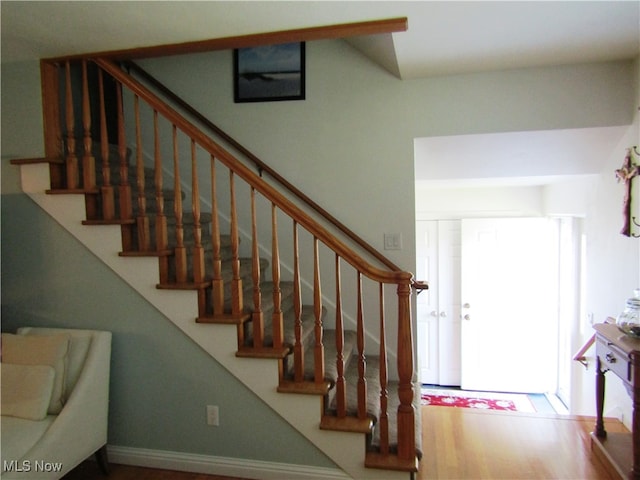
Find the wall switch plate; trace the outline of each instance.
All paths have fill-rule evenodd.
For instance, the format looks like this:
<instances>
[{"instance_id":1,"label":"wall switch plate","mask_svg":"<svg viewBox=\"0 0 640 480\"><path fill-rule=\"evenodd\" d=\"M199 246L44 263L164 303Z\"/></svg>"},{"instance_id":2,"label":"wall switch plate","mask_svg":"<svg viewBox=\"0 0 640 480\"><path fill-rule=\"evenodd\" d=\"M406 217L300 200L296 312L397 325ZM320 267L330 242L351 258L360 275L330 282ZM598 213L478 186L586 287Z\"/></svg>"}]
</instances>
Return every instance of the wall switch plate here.
<instances>
[{"instance_id":1,"label":"wall switch plate","mask_svg":"<svg viewBox=\"0 0 640 480\"><path fill-rule=\"evenodd\" d=\"M207 405L206 412L207 410L207 424L211 426L219 426L219 410L218 406L211 405Z\"/></svg>"},{"instance_id":2,"label":"wall switch plate","mask_svg":"<svg viewBox=\"0 0 640 480\"><path fill-rule=\"evenodd\" d=\"M402 235L399 233L384 233L384 250L402 250Z\"/></svg>"}]
</instances>

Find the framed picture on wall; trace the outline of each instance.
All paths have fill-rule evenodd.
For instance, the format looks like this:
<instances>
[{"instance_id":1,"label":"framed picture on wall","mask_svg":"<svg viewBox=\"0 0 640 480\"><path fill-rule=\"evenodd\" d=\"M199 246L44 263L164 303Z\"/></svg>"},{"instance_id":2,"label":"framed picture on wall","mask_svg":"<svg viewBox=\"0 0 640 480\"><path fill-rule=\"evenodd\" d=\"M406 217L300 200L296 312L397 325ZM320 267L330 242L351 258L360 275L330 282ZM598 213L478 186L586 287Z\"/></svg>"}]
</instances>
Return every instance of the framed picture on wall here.
<instances>
[{"instance_id":1,"label":"framed picture on wall","mask_svg":"<svg viewBox=\"0 0 640 480\"><path fill-rule=\"evenodd\" d=\"M305 42L296 42L284 44L234 49L234 99L235 103L293 100L305 100Z\"/></svg>"}]
</instances>

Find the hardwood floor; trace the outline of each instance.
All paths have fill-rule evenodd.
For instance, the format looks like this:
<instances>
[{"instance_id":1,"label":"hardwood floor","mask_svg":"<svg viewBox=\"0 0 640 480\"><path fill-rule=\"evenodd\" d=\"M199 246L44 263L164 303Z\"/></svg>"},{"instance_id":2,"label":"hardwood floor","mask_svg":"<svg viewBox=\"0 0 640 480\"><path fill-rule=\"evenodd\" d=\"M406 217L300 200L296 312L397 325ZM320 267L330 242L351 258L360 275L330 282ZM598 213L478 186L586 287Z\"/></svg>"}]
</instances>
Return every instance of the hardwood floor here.
<instances>
[{"instance_id":1,"label":"hardwood floor","mask_svg":"<svg viewBox=\"0 0 640 480\"><path fill-rule=\"evenodd\" d=\"M420 465L418 480L435 479L528 479L598 480L613 479L599 460L592 456L590 449L590 436L595 420L590 417L526 414L522 413L481 411L472 409L444 407L423 407L423 442L425 453ZM620 421L606 421L606 427L609 432L626 431Z\"/></svg>"},{"instance_id":2,"label":"hardwood floor","mask_svg":"<svg viewBox=\"0 0 640 480\"><path fill-rule=\"evenodd\" d=\"M555 479L562 480L615 480L591 453L589 432L593 429L594 419L589 417L529 414L506 412L491 412L460 408L423 406L423 444L425 453L416 476L417 480L446 479L462 480L466 479L545 480ZM111 464L111 473L107 478L102 474L94 461L87 461L63 478L67 480L240 480L220 476L170 471ZM606 421L607 432L625 432L625 428L618 420Z\"/></svg>"}]
</instances>

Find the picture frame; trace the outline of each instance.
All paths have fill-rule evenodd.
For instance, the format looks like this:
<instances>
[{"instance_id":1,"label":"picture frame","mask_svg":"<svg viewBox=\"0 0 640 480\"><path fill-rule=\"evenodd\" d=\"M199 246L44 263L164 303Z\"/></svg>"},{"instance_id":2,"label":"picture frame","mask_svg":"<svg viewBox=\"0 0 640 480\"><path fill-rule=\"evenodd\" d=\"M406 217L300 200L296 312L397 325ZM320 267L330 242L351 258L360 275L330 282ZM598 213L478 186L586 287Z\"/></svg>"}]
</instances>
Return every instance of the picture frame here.
<instances>
[{"instance_id":1,"label":"picture frame","mask_svg":"<svg viewBox=\"0 0 640 480\"><path fill-rule=\"evenodd\" d=\"M283 44L234 49L233 61L234 87L234 103L298 100L305 100L305 42L295 42Z\"/></svg>"}]
</instances>

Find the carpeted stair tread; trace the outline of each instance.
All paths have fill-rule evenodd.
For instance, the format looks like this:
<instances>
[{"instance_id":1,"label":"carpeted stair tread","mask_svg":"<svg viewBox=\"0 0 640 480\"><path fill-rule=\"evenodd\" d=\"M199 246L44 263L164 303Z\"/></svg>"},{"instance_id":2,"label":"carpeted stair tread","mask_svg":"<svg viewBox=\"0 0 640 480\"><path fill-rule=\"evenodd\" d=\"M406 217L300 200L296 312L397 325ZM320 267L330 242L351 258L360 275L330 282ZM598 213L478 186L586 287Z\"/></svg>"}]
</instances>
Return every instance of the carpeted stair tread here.
<instances>
[{"instance_id":1,"label":"carpeted stair tread","mask_svg":"<svg viewBox=\"0 0 640 480\"><path fill-rule=\"evenodd\" d=\"M183 219L183 245L188 248L187 254L191 254L192 249L195 244L195 232L192 213L188 212ZM201 243L204 249L212 250L212 243L210 231L211 214L204 212L201 216ZM174 216L166 216L168 248L175 248L177 243L176 236L176 221ZM152 214L147 217L149 220L149 237L152 248L156 247L156 216ZM133 236L137 242L138 232L138 227L135 223L133 226ZM224 245L221 240L221 250L229 245Z\"/></svg>"},{"instance_id":2,"label":"carpeted stair tread","mask_svg":"<svg viewBox=\"0 0 640 480\"><path fill-rule=\"evenodd\" d=\"M230 266L232 258L232 253L230 247L221 247L220 252L220 259L222 263L221 270L222 275L225 280L232 278L232 272ZM213 276L213 248L211 244L207 242L202 242L204 257L205 276L209 281ZM195 243L195 239L186 237L183 244L186 249L187 263L188 271L190 276L192 275L193 263L193 250ZM261 260L261 268L263 272L268 267L268 263L265 264L266 260ZM244 272L242 266L251 260L245 258L240 260L241 264L241 272ZM175 244L169 243L167 249L175 249ZM241 273L241 277L249 276L249 273L245 274ZM229 272L224 271L229 269Z\"/></svg>"},{"instance_id":3,"label":"carpeted stair tread","mask_svg":"<svg viewBox=\"0 0 640 480\"><path fill-rule=\"evenodd\" d=\"M184 211L182 220L184 229L193 229L195 223L194 221L194 217L191 211ZM167 226L175 228L176 224L176 218L173 211L167 212L165 211ZM201 226L207 225L211 223L212 218L212 214L208 212L201 212L200 216L200 220ZM154 212L149 214L149 221L150 225L155 225L157 216Z\"/></svg>"},{"instance_id":4,"label":"carpeted stair tread","mask_svg":"<svg viewBox=\"0 0 640 480\"><path fill-rule=\"evenodd\" d=\"M313 327L315 320L314 310L312 305L303 305L301 312L302 332L301 343L304 345L308 344L308 340L313 331ZM292 304L283 314L284 320L284 342L293 346L295 343L295 312ZM323 317L325 313L323 309Z\"/></svg>"},{"instance_id":5,"label":"carpeted stair tread","mask_svg":"<svg viewBox=\"0 0 640 480\"><path fill-rule=\"evenodd\" d=\"M273 346L273 319L274 303L273 296L274 286L273 282L265 282L261 284L262 310L264 318L264 346L268 347ZM290 302L289 299L293 293L294 287L292 282L280 282L281 309L286 308ZM283 340L284 344L293 345L292 339L287 333L293 334L293 318L287 316L287 312L283 312L283 327L284 331ZM251 288L250 296L247 301L251 301L251 304L245 304L245 309L252 311L253 299L253 291ZM251 344L251 338L247 338L246 344Z\"/></svg>"},{"instance_id":6,"label":"carpeted stair tread","mask_svg":"<svg viewBox=\"0 0 640 480\"><path fill-rule=\"evenodd\" d=\"M253 266L251 258L240 258L240 264L239 275L242 281L243 289L244 301L250 300L251 303L244 305L252 305L252 279ZM229 305L231 298L231 281L233 278L233 272L231 268L231 260L222 261L221 275L224 285L224 297L225 305ZM168 270L169 284L176 282L176 271L175 262L170 261L168 265ZM212 280L212 266L211 261L207 261L205 253L205 277L204 281L208 282ZM187 258L187 281L191 281L193 277L193 265L189 252ZM266 259L260 259L260 268L263 275L269 264Z\"/></svg>"},{"instance_id":7,"label":"carpeted stair tread","mask_svg":"<svg viewBox=\"0 0 640 480\"><path fill-rule=\"evenodd\" d=\"M309 305L303 305L301 312L302 333L301 340L301 344L306 347L309 343L310 339L313 334L313 328L315 321L315 316L313 306ZM288 310L284 312L283 318L284 328L284 343L293 347L296 343L295 334L295 314L294 307L290 306ZM294 369L294 363L293 354L290 354L285 360L283 370L285 379L293 379ZM323 315L325 313L323 309Z\"/></svg>"},{"instance_id":8,"label":"carpeted stair tread","mask_svg":"<svg viewBox=\"0 0 640 480\"><path fill-rule=\"evenodd\" d=\"M232 258L231 246L229 236L220 239L220 252L221 260L227 260ZM201 244L206 254L209 254L209 258L213 260L213 247L211 239L209 235L205 235L203 231L201 239ZM188 248L188 254L193 253L189 251L193 249L195 245L195 238L189 232L185 232L185 237L183 242L184 246ZM175 243L175 241L171 242L171 238L169 238L169 243L171 247Z\"/></svg>"},{"instance_id":9,"label":"carpeted stair tread","mask_svg":"<svg viewBox=\"0 0 640 480\"><path fill-rule=\"evenodd\" d=\"M265 319L265 327L270 327L272 318L271 315L274 308L273 294L274 286L273 282L260 282L261 302L262 313L269 317ZM253 299L253 284L249 279L249 283L244 290L244 301L245 311L250 312L254 312ZM281 282L280 285L282 299L290 296L293 291L293 284L290 282ZM265 268L269 265L265 259L264 261L266 264L261 263L261 268Z\"/></svg>"},{"instance_id":10,"label":"carpeted stair tread","mask_svg":"<svg viewBox=\"0 0 640 480\"><path fill-rule=\"evenodd\" d=\"M325 329L323 333L324 359L324 369L325 373L324 378L332 384L334 384L337 378L337 366L336 364L337 354L335 330L327 330ZM312 317L307 330L311 332L306 335L306 340L304 344L304 380L309 381L314 381L314 354L315 336L313 332L314 328L315 319ZM345 359L345 363L351 359L351 355L356 343L356 334L352 331L345 331L344 336L344 345L343 354ZM293 361L291 361L286 371L288 377L292 378L293 374Z\"/></svg>"},{"instance_id":11,"label":"carpeted stair tread","mask_svg":"<svg viewBox=\"0 0 640 480\"><path fill-rule=\"evenodd\" d=\"M273 282L264 282L260 284L261 290L261 306L263 317L264 329L263 346L268 347L273 346L273 333L272 316L275 306L273 296L274 286ZM244 308L245 312L250 313L254 311L253 304L253 284L244 289ZM293 292L293 283L289 282L280 282L281 304L281 309ZM245 345L249 346L253 344L253 323L249 321L246 325L245 340ZM286 318L283 314L283 321L286 329ZM284 343L287 343L285 335Z\"/></svg>"},{"instance_id":12,"label":"carpeted stair tread","mask_svg":"<svg viewBox=\"0 0 640 480\"><path fill-rule=\"evenodd\" d=\"M240 264L239 275L243 283L243 301L245 306L252 306L252 296L253 292L252 287L252 278L253 266L252 259L248 258L240 258ZM223 261L221 271L224 284L224 294L225 304L231 301L231 282L233 278L233 272L231 266L232 260ZM260 267L262 274L268 268L269 262L265 259L260 258ZM211 274L208 267L205 265L207 269L207 279L211 279Z\"/></svg>"},{"instance_id":13,"label":"carpeted stair tread","mask_svg":"<svg viewBox=\"0 0 640 480\"><path fill-rule=\"evenodd\" d=\"M379 357L371 356L366 356L365 376L367 388L367 413L375 422L379 418L380 410L379 400L380 392L380 383L379 374L380 370ZM347 402L346 408L348 416L357 416L358 410L358 398L357 387L359 375L358 366L358 356L356 351L348 360L344 375L347 380L346 396ZM334 388L330 393L328 404L328 413L333 413L337 410L336 393Z\"/></svg>"}]
</instances>

